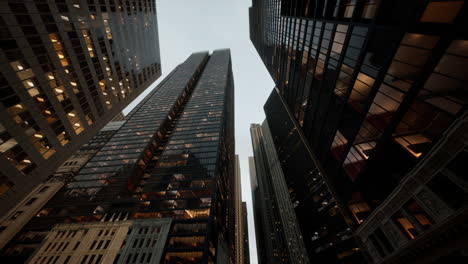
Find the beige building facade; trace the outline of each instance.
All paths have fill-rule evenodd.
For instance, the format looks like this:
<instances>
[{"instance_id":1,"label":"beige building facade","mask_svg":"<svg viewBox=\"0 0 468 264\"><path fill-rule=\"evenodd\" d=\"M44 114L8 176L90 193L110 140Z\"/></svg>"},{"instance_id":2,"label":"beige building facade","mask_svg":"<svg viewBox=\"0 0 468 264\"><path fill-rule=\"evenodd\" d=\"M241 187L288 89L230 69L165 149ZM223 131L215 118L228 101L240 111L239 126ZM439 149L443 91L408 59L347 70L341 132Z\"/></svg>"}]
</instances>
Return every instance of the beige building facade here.
<instances>
[{"instance_id":1,"label":"beige building facade","mask_svg":"<svg viewBox=\"0 0 468 264\"><path fill-rule=\"evenodd\" d=\"M165 218L163 219L145 219L102 222L71 224L60 224L55 226L48 235L41 246L29 260L28 263L34 264L39 263L66 263L70 264L83 263L93 264L98 263L159 263L162 255L171 223L171 219Z\"/></svg>"},{"instance_id":2,"label":"beige building facade","mask_svg":"<svg viewBox=\"0 0 468 264\"><path fill-rule=\"evenodd\" d=\"M0 249L2 249L23 227L31 219L36 216L40 218L41 214L40 209L61 189L64 184L61 179L55 178L47 182L39 185L16 206L0 219Z\"/></svg>"}]
</instances>

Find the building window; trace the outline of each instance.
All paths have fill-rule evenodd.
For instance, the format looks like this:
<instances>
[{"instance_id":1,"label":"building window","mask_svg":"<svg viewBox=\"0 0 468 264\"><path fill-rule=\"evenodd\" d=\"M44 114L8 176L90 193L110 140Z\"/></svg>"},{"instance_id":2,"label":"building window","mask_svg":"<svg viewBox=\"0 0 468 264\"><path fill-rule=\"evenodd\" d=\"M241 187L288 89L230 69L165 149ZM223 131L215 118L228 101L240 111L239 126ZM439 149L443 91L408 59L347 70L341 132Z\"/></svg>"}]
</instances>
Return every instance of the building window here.
<instances>
[{"instance_id":1,"label":"building window","mask_svg":"<svg viewBox=\"0 0 468 264\"><path fill-rule=\"evenodd\" d=\"M18 211L14 214L13 215L10 219L12 220L17 219L17 217L21 215L23 212L24 211Z\"/></svg>"},{"instance_id":2,"label":"building window","mask_svg":"<svg viewBox=\"0 0 468 264\"><path fill-rule=\"evenodd\" d=\"M417 232L415 228L411 222L400 212L396 212L392 217L393 222L397 225L407 238L411 239L412 240L416 237L417 233Z\"/></svg>"},{"instance_id":3,"label":"building window","mask_svg":"<svg viewBox=\"0 0 468 264\"><path fill-rule=\"evenodd\" d=\"M345 12L344 13L344 17L347 18L351 18L353 15L355 8L356 4L356 0L348 0L346 6Z\"/></svg>"},{"instance_id":4,"label":"building window","mask_svg":"<svg viewBox=\"0 0 468 264\"><path fill-rule=\"evenodd\" d=\"M36 201L38 199L36 198L32 198L24 205L30 205Z\"/></svg>"},{"instance_id":5,"label":"building window","mask_svg":"<svg viewBox=\"0 0 468 264\"><path fill-rule=\"evenodd\" d=\"M427 6L421 18L421 22L445 23L453 23L458 13L462 7L465 1L431 1Z\"/></svg>"},{"instance_id":6,"label":"building window","mask_svg":"<svg viewBox=\"0 0 468 264\"><path fill-rule=\"evenodd\" d=\"M367 203L363 202L358 202L360 203L354 203L349 205L349 209L350 209L355 219L359 224L363 222L370 213L370 208Z\"/></svg>"},{"instance_id":7,"label":"building window","mask_svg":"<svg viewBox=\"0 0 468 264\"><path fill-rule=\"evenodd\" d=\"M410 201L405 204L405 210L413 216L421 226L425 229L429 229L434 223L430 216L423 210L415 200L411 199Z\"/></svg>"},{"instance_id":8,"label":"building window","mask_svg":"<svg viewBox=\"0 0 468 264\"><path fill-rule=\"evenodd\" d=\"M462 151L447 165L447 169L448 169L457 176L464 180L468 183L468 176L466 172L468 171L468 165L466 161L468 160L468 152L466 151Z\"/></svg>"},{"instance_id":9,"label":"building window","mask_svg":"<svg viewBox=\"0 0 468 264\"><path fill-rule=\"evenodd\" d=\"M425 84L419 95L426 100L423 100L429 104L444 111L454 115L460 111L464 104L463 94L465 94L465 70L468 65L468 40L454 40L451 44L433 72Z\"/></svg>"},{"instance_id":10,"label":"building window","mask_svg":"<svg viewBox=\"0 0 468 264\"><path fill-rule=\"evenodd\" d=\"M42 193L46 191L49 187L50 186L45 186L42 188L41 189L39 192L40 193Z\"/></svg>"},{"instance_id":11,"label":"building window","mask_svg":"<svg viewBox=\"0 0 468 264\"><path fill-rule=\"evenodd\" d=\"M364 4L364 10L363 8L362 18L371 19L374 17L377 9L377 0L366 0Z\"/></svg>"},{"instance_id":12,"label":"building window","mask_svg":"<svg viewBox=\"0 0 468 264\"><path fill-rule=\"evenodd\" d=\"M427 186L441 199L451 207L456 210L460 208L464 205L468 203L468 193L464 191L464 190L443 174L439 173L432 179L428 182Z\"/></svg>"},{"instance_id":13,"label":"building window","mask_svg":"<svg viewBox=\"0 0 468 264\"><path fill-rule=\"evenodd\" d=\"M7 177L2 174L0 174L0 196L6 193L10 190L10 188L14 186L14 183L10 181Z\"/></svg>"}]
</instances>

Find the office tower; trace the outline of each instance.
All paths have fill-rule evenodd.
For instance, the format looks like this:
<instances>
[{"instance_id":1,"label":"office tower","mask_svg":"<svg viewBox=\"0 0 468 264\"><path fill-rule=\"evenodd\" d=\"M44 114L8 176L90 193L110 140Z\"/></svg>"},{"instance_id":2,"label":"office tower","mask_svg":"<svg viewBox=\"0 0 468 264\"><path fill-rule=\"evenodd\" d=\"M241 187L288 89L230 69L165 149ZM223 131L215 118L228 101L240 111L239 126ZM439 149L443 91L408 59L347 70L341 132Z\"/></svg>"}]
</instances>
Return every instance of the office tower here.
<instances>
[{"instance_id":1,"label":"office tower","mask_svg":"<svg viewBox=\"0 0 468 264\"><path fill-rule=\"evenodd\" d=\"M66 159L87 142L106 124L161 75L155 1L58 1L1 1L0 6L0 47L0 208L0 214L4 214L18 203L22 198L54 172Z\"/></svg>"},{"instance_id":2,"label":"office tower","mask_svg":"<svg viewBox=\"0 0 468 264\"><path fill-rule=\"evenodd\" d=\"M247 209L246 202L242 202L242 211L243 239L244 243L243 241L243 263L246 264L250 264L250 256L249 243L248 228Z\"/></svg>"},{"instance_id":3,"label":"office tower","mask_svg":"<svg viewBox=\"0 0 468 264\"><path fill-rule=\"evenodd\" d=\"M240 264L244 264L244 227L245 229L243 218L242 196L241 187L241 178L239 156L235 154L235 173L234 184L235 188L234 195L235 217L235 228L234 232L235 240L234 254L234 259L233 263Z\"/></svg>"},{"instance_id":4,"label":"office tower","mask_svg":"<svg viewBox=\"0 0 468 264\"><path fill-rule=\"evenodd\" d=\"M310 263L300 229L294 211L293 204L290 199L288 189L269 129L268 125L265 121L261 126L257 124L251 124L251 130L255 169L255 176L257 183L253 192L258 192L256 199L254 201L256 229L257 233L257 250L259 252L259 263Z\"/></svg>"},{"instance_id":5,"label":"office tower","mask_svg":"<svg viewBox=\"0 0 468 264\"><path fill-rule=\"evenodd\" d=\"M364 262L359 250L359 244L355 240L352 232L335 198L336 189L322 172L321 166L315 158L302 133L299 126L282 98L275 89L269 97L264 107L267 119L262 126L270 128L271 134L269 144L272 152L276 152L277 158L286 182L289 197L292 202L306 248L312 261L327 263L360 263Z\"/></svg>"},{"instance_id":6,"label":"office tower","mask_svg":"<svg viewBox=\"0 0 468 264\"><path fill-rule=\"evenodd\" d=\"M33 218L2 252L2 262L19 262L28 260L48 261L59 256L58 262L63 262L68 258L82 262L106 257L110 262L125 263L145 260L154 263L224 263L232 258L231 251L234 247L234 196L234 104L233 80L229 50L217 50L210 55L206 52L192 54L186 61L178 66L141 102L129 113L118 130L58 194L46 204L39 215ZM76 244L69 244L78 235L90 243L87 248ZM51 247L47 249L49 239L56 239L48 231L61 234ZM123 241L121 245L107 244L107 239ZM170 224L168 234L160 233ZM115 247L129 250L114 252ZM80 228L93 234L75 231ZM164 246L160 247L157 241L163 241ZM92 244L95 239L104 242ZM133 248L126 248L129 242Z\"/></svg>"},{"instance_id":7,"label":"office tower","mask_svg":"<svg viewBox=\"0 0 468 264\"><path fill-rule=\"evenodd\" d=\"M296 155L289 133L297 133L305 143L314 174L293 174L295 168L288 166L286 160L282 164L292 199L299 198L296 210L299 222L310 221L325 212L309 210L316 202L309 193L325 192L325 198L317 200L329 203L328 211L336 204L345 221L358 239L356 249L363 248L368 262L409 261L417 256L426 256L434 262L444 255L465 256L460 247L444 246L455 243L467 231L462 224L451 226L459 232L447 233L449 219L459 219L451 223L461 223L466 202L466 176L458 168L466 158L466 141L461 132L466 124L467 95L466 84L468 43L464 26L467 22L465 1L401 1L382 0L316 1L254 0L250 11L251 39L275 82L277 87L270 97L265 109L269 125L280 157L291 159ZM342 250L334 241L339 230L320 232L300 224L311 259L318 258L316 248L327 248L323 253ZM277 116L279 111L287 112L293 125L288 132ZM340 254L330 254L328 260L335 263ZM295 157L289 164L300 164L301 157ZM421 170L426 171L425 177L417 176ZM452 163L458 166L445 167Z\"/></svg>"}]
</instances>

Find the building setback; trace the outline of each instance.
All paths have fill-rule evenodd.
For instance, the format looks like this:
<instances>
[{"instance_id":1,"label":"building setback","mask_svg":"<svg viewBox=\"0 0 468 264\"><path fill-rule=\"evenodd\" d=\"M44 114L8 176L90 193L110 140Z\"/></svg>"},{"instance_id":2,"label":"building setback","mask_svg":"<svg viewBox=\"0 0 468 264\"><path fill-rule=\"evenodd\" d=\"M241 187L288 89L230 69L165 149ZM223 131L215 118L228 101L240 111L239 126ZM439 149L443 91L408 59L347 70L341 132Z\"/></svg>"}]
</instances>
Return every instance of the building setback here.
<instances>
[{"instance_id":1,"label":"building setback","mask_svg":"<svg viewBox=\"0 0 468 264\"><path fill-rule=\"evenodd\" d=\"M268 126L266 121L261 126L257 124L251 124L251 130L255 169L256 186L252 189L255 196L253 203L255 210L255 222L257 234L257 246L259 253L259 263L310 263L297 219L294 211L293 204L290 199L288 189Z\"/></svg>"},{"instance_id":2,"label":"building setback","mask_svg":"<svg viewBox=\"0 0 468 264\"><path fill-rule=\"evenodd\" d=\"M465 170L467 162L466 149L468 42L466 26L468 18L465 1L449 1L357 0L316 1L254 0L249 12L251 40L277 86L265 105L267 119L292 200L311 261L342 263L363 251L365 261L379 263L412 262L427 255L427 262L441 261L444 256L466 257L466 247L461 246L466 240L467 179ZM326 217L342 218L332 230ZM300 154L295 145L299 139L304 143L304 153ZM352 235L359 239L353 243Z\"/></svg>"},{"instance_id":3,"label":"building setback","mask_svg":"<svg viewBox=\"0 0 468 264\"><path fill-rule=\"evenodd\" d=\"M122 125L112 137L86 164L73 179L45 205L42 216L33 218L14 239L1 251L4 262L25 261L37 247L45 246L41 242L54 225L74 223L79 224L133 221L140 219L171 219L171 227L161 256L161 263L223 263L233 258L234 244L234 160L234 104L233 80L229 50L217 50L210 55L206 52L192 54L185 62L179 65L141 102L125 118ZM34 243L28 240L26 235L35 237ZM140 249L146 244L137 244Z\"/></svg>"},{"instance_id":4,"label":"building setback","mask_svg":"<svg viewBox=\"0 0 468 264\"><path fill-rule=\"evenodd\" d=\"M0 6L0 44L0 198L0 214L4 214L49 176L82 145L87 142L106 124L161 75L159 47L155 1L148 0L136 1L49 1L1 1Z\"/></svg>"}]
</instances>

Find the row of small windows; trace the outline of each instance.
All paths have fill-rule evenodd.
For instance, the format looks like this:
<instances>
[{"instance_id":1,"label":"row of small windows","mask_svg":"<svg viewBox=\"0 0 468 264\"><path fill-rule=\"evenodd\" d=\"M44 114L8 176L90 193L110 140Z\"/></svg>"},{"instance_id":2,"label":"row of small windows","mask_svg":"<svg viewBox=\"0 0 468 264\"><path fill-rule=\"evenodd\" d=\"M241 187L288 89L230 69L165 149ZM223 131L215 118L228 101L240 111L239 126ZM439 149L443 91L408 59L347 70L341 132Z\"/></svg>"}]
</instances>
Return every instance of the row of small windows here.
<instances>
[{"instance_id":1,"label":"row of small windows","mask_svg":"<svg viewBox=\"0 0 468 264\"><path fill-rule=\"evenodd\" d=\"M29 206L35 203L38 199L38 197L35 197L31 198L22 206L25 207L21 210L16 211L10 216L9 220L14 220L24 213L24 210L27 210L28 208L23 206L28 206ZM44 186L39 190L37 194L43 193L49 189L49 186ZM8 227L9 226L0 226L0 233Z\"/></svg>"}]
</instances>

